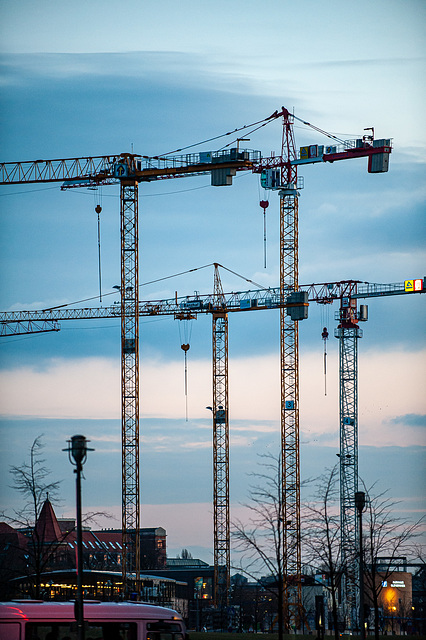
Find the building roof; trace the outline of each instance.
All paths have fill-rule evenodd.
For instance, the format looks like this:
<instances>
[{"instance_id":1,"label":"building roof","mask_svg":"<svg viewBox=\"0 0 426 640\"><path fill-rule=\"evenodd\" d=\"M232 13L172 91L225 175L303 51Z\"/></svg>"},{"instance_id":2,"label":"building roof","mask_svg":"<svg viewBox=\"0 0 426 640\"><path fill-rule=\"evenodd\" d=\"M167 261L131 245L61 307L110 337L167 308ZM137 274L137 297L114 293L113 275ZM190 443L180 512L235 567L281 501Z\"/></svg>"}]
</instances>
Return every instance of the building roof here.
<instances>
[{"instance_id":1,"label":"building roof","mask_svg":"<svg viewBox=\"0 0 426 640\"><path fill-rule=\"evenodd\" d=\"M208 563L205 562L199 559L187 558L189 559L173 558L168 558L166 563L167 568L192 568L209 567Z\"/></svg>"},{"instance_id":2,"label":"building roof","mask_svg":"<svg viewBox=\"0 0 426 640\"><path fill-rule=\"evenodd\" d=\"M34 530L40 541L48 543L60 540L64 537L63 536L53 508L48 498L46 498L41 511Z\"/></svg>"},{"instance_id":3,"label":"building roof","mask_svg":"<svg viewBox=\"0 0 426 640\"><path fill-rule=\"evenodd\" d=\"M122 552L122 536L121 532L113 531L104 531L100 532L88 531L82 531L82 540L83 550L95 553L99 552L121 554ZM75 549L77 545L77 531L72 531L66 536L65 541L71 549Z\"/></svg>"}]
</instances>

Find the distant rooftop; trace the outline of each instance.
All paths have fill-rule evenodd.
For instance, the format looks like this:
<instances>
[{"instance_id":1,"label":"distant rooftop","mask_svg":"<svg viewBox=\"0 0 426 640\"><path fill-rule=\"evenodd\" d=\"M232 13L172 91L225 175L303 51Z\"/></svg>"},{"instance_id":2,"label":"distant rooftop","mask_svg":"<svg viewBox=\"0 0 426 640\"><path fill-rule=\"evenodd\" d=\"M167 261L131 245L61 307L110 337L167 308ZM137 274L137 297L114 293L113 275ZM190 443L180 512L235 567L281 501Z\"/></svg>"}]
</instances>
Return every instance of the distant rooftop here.
<instances>
[{"instance_id":1,"label":"distant rooftop","mask_svg":"<svg viewBox=\"0 0 426 640\"><path fill-rule=\"evenodd\" d=\"M205 562L199 559L187 558L183 559L179 558L167 558L166 567L169 568L174 568L205 567L209 567L208 563Z\"/></svg>"}]
</instances>

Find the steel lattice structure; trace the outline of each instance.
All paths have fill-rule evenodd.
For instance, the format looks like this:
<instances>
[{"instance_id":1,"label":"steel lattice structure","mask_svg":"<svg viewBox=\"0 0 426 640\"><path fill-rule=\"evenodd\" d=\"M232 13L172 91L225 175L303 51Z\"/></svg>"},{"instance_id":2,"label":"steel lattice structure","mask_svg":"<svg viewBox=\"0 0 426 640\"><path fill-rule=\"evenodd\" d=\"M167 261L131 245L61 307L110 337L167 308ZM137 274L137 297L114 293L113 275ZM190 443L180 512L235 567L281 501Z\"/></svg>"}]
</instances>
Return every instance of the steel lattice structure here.
<instances>
[{"instance_id":1,"label":"steel lattice structure","mask_svg":"<svg viewBox=\"0 0 426 640\"><path fill-rule=\"evenodd\" d=\"M358 327L348 328L339 327L336 331L336 335L339 339L339 382L340 464L340 503L341 545L342 563L346 570L343 580L344 601L346 606L346 615L350 623L349 629L356 628L357 612L357 568L358 564L354 557L358 536L355 503L355 494L358 489L358 373L357 369L358 349L358 339L361 335L361 331Z\"/></svg>"},{"instance_id":2,"label":"steel lattice structure","mask_svg":"<svg viewBox=\"0 0 426 640\"><path fill-rule=\"evenodd\" d=\"M346 570L343 579L343 600L345 607L344 614L350 630L357 627L358 613L358 560L356 554L358 535L358 521L355 503L355 494L358 490L358 339L362 337L362 331L358 325L359 318L356 298L357 288L356 284L348 287L347 296L341 298L339 313L339 324L334 334L339 340L339 433L340 449L339 453L340 485L340 505L341 547L342 563Z\"/></svg>"},{"instance_id":3,"label":"steel lattice structure","mask_svg":"<svg viewBox=\"0 0 426 640\"><path fill-rule=\"evenodd\" d=\"M127 575L134 572L137 586L140 581L140 543L139 539L140 521L139 445L139 301L138 236L138 183L134 181L121 181L121 210L120 214L121 228L121 344L122 424L122 479L123 583L127 586Z\"/></svg>"},{"instance_id":4,"label":"steel lattice structure","mask_svg":"<svg viewBox=\"0 0 426 640\"><path fill-rule=\"evenodd\" d=\"M214 516L214 597L215 605L223 612L229 601L230 571L230 527L229 496L229 416L228 393L228 316L226 311L212 313L213 337L213 492ZM218 269L216 264L214 282L215 308L226 308L225 298L220 280Z\"/></svg>"},{"instance_id":5,"label":"steel lattice structure","mask_svg":"<svg viewBox=\"0 0 426 640\"><path fill-rule=\"evenodd\" d=\"M300 524L300 461L299 438L299 365L298 322L288 315L287 309L282 308L280 312L281 393L281 447L282 475L283 571L285 577L283 606L285 626L288 630L292 621L297 619L301 602L301 547ZM282 156L288 163L281 169L280 214L280 286L282 299L291 292L298 292L298 213L297 166L290 164L296 155L291 115L286 111L284 118Z\"/></svg>"}]
</instances>

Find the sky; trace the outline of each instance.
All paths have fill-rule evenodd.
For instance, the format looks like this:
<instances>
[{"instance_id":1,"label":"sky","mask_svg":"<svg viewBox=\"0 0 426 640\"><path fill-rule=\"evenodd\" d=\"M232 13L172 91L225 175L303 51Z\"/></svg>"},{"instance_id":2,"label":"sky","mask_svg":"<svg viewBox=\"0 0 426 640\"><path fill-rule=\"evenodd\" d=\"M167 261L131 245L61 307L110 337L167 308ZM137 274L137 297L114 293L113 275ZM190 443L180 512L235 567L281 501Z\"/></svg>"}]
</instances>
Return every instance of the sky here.
<instances>
[{"instance_id":1,"label":"sky","mask_svg":"<svg viewBox=\"0 0 426 640\"><path fill-rule=\"evenodd\" d=\"M425 276L425 41L426 5L419 0L366 2L264 0L153 2L130 0L124 5L108 1L0 1L1 79L0 115L1 159L6 162L116 154L127 151L151 156L168 153L263 119L284 105L302 119L346 140L363 136L364 128L374 126L376 137L394 139L388 174L368 174L366 158L304 167L299 210L300 284L348 280L389 283ZM74 513L74 476L63 449L71 435L83 433L93 446L84 469L83 509L108 511L116 519L102 519L100 527L121 527L120 362L120 326L116 320L62 323L61 332L3 338L0 344L1 503L6 511L19 506L20 498L10 487L9 465L23 463L34 438L43 433L45 462L61 485L62 502L56 509L59 517ZM212 562L212 478L211 371L211 318L201 316L186 328L171 318L141 319L141 526L164 526L168 535L168 554L173 557L187 547L195 557ZM257 176L242 171L227 188L211 188L208 176L160 181L140 186L140 279L142 300L213 291L213 262L266 287L279 285L279 196L263 192ZM99 305L97 220L94 206L101 204L101 260L103 304L109 304L120 277L119 193L117 184L94 191L77 189L61 192L58 184L0 186L1 261L0 310L37 309L94 298L89 304ZM425 379L424 295L369 300L369 318L359 342L359 464L361 477L399 502L397 513L414 520L424 511ZM279 315L271 311L232 315L229 320L230 451L231 519L245 518L251 472L263 454L279 451ZM315 478L336 463L338 448L338 342L333 338L336 309L310 304L309 318L300 324L301 478ZM281 123L276 121L252 135L246 145L267 155L281 150ZM298 122L294 128L297 146L327 143L328 139ZM248 281L222 269L224 291L252 289ZM329 327L327 396L324 392L322 327ZM258 201L269 198L267 217L267 269L263 265L263 215ZM185 417L183 342L188 341L188 421ZM229 142L229 138L195 148L212 151Z\"/></svg>"}]
</instances>

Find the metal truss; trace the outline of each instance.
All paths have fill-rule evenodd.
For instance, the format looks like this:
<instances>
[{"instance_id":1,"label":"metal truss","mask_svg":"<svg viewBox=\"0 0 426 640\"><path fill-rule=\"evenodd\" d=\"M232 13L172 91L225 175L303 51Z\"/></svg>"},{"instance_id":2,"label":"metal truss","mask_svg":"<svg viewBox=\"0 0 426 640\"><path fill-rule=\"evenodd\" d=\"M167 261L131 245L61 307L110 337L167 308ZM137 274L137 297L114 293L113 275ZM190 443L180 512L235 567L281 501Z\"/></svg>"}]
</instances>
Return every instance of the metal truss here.
<instances>
[{"instance_id":1,"label":"metal truss","mask_svg":"<svg viewBox=\"0 0 426 640\"><path fill-rule=\"evenodd\" d=\"M346 571L343 577L343 600L345 607L344 614L346 618L348 629L355 629L357 625L357 608L358 588L357 584L358 568L358 561L356 554L358 535L358 525L355 504L355 494L358 490L358 340L362 335L362 331L357 325L356 300L346 299L345 305L341 304L340 314L341 323L334 333L339 340L339 412L340 434L340 500L341 546L342 562L345 567Z\"/></svg>"},{"instance_id":2,"label":"metal truss","mask_svg":"<svg viewBox=\"0 0 426 640\"><path fill-rule=\"evenodd\" d=\"M140 581L140 542L139 538L140 522L139 452L139 294L138 271L138 184L134 181L121 181L121 350L122 428L122 519L123 541L123 586L127 593L127 579L132 572L137 586Z\"/></svg>"},{"instance_id":3,"label":"metal truss","mask_svg":"<svg viewBox=\"0 0 426 640\"><path fill-rule=\"evenodd\" d=\"M57 321L33 320L24 320L20 321L13 321L6 323L0 323L0 337L3 337L17 335L23 335L33 333L43 333L53 331L60 331L61 327Z\"/></svg>"},{"instance_id":4,"label":"metal truss","mask_svg":"<svg viewBox=\"0 0 426 640\"><path fill-rule=\"evenodd\" d=\"M212 317L213 329L213 476L214 494L213 498L214 506L214 598L215 606L223 612L227 606L229 601L230 571L230 523L229 500L229 418L228 395L228 317L226 311L213 313ZM215 269L214 294L216 307L225 307L225 300L216 264Z\"/></svg>"},{"instance_id":5,"label":"metal truss","mask_svg":"<svg viewBox=\"0 0 426 640\"><path fill-rule=\"evenodd\" d=\"M299 364L298 323L289 316L286 309L281 308L280 313L281 392L281 441L283 526L283 571L285 578L283 601L285 627L288 631L293 623L298 628L302 603L301 590L301 546L300 523L300 463L299 440ZM284 162L281 172L280 209L280 288L282 300L289 293L298 291L298 212L297 167L293 163L296 158L296 150L293 127L293 116L283 107L283 131L281 156Z\"/></svg>"},{"instance_id":6,"label":"metal truss","mask_svg":"<svg viewBox=\"0 0 426 640\"><path fill-rule=\"evenodd\" d=\"M281 352L281 444L282 478L283 530L283 572L285 577L284 594L284 618L287 630L294 621L298 625L301 602L301 547L300 524L300 465L299 442L299 365L298 322L291 319L283 307L280 311ZM298 291L298 199L294 188L280 192L281 232L281 263L280 283L283 297L290 291Z\"/></svg>"}]
</instances>

